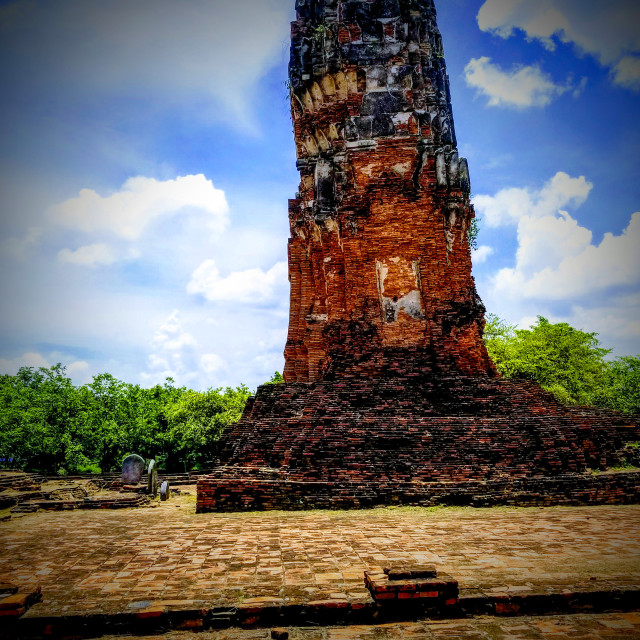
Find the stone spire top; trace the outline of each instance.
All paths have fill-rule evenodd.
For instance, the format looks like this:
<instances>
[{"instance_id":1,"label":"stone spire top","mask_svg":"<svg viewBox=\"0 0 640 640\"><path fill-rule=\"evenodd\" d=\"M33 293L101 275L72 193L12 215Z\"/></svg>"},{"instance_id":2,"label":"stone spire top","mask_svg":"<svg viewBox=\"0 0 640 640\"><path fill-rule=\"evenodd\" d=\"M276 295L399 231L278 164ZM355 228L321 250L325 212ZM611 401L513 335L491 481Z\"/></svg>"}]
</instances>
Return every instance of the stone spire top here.
<instances>
[{"instance_id":1,"label":"stone spire top","mask_svg":"<svg viewBox=\"0 0 640 640\"><path fill-rule=\"evenodd\" d=\"M410 116L427 144L443 146L449 151L455 149L456 145L448 78L443 54L442 39L436 23L436 11L432 0L297 0L297 21L293 24L290 66L290 83L295 95L304 98L308 90L312 99L318 99L324 81L329 84L327 77L357 69L355 80L366 93L360 115L344 123L347 128L345 134L348 140L367 139L402 133L404 124ZM368 125L371 120L373 129L369 135Z\"/></svg>"}]
</instances>

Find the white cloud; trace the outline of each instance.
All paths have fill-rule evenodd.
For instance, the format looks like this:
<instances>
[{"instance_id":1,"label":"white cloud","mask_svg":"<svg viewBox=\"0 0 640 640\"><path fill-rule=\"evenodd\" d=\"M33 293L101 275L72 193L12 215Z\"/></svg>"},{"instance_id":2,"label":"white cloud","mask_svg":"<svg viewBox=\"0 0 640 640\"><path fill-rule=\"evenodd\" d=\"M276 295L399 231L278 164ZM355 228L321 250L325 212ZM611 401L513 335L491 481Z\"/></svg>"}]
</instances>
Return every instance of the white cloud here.
<instances>
[{"instance_id":1,"label":"white cloud","mask_svg":"<svg viewBox=\"0 0 640 640\"><path fill-rule=\"evenodd\" d=\"M616 346L616 352L612 355L638 355L640 351L640 293L621 295L615 295L608 298L606 305L599 305L592 307L580 304L572 306L570 317L559 317L556 321L568 321L574 326L583 327L588 331L600 332L600 339L604 347Z\"/></svg>"},{"instance_id":2,"label":"white cloud","mask_svg":"<svg viewBox=\"0 0 640 640\"><path fill-rule=\"evenodd\" d=\"M635 90L640 90L640 57L636 56L624 56L615 66L612 71L614 80L614 83Z\"/></svg>"},{"instance_id":3,"label":"white cloud","mask_svg":"<svg viewBox=\"0 0 640 640\"><path fill-rule=\"evenodd\" d=\"M50 212L51 219L58 224L87 233L109 233L129 241L139 238L152 223L161 218L189 211L205 215L208 227L212 233L221 233L228 224L228 207L224 191L215 188L202 174L178 177L174 180L161 181L141 176L128 179L120 190L108 196L102 196L90 189L82 189L78 196L55 206Z\"/></svg>"},{"instance_id":4,"label":"white cloud","mask_svg":"<svg viewBox=\"0 0 640 640\"><path fill-rule=\"evenodd\" d=\"M148 366L147 371L141 374L143 381L149 384L161 383L166 377L171 377L180 385L197 383L205 379L209 374L226 369L226 364L223 358L213 353L207 353L200 356L198 341L183 326L181 315L178 310L174 310L158 329L155 333L151 343L152 351L148 358Z\"/></svg>"},{"instance_id":5,"label":"white cloud","mask_svg":"<svg viewBox=\"0 0 640 640\"><path fill-rule=\"evenodd\" d=\"M573 86L572 82L568 80L565 84L554 83L553 79L536 65L515 67L512 71L504 71L499 66L492 63L490 58L485 57L470 60L465 69L465 78L468 85L474 88L481 94L489 98L488 106L502 106L518 108L537 107L543 107L549 104L553 98L573 89L574 95L580 94L580 88Z\"/></svg>"},{"instance_id":6,"label":"white cloud","mask_svg":"<svg viewBox=\"0 0 640 640\"><path fill-rule=\"evenodd\" d=\"M24 259L30 249L36 246L43 233L43 228L39 227L29 227L26 231L25 235L21 238L9 237L2 242L2 251L7 255L20 260Z\"/></svg>"},{"instance_id":7,"label":"white cloud","mask_svg":"<svg viewBox=\"0 0 640 640\"><path fill-rule=\"evenodd\" d=\"M640 213L633 214L627 227L620 234L606 233L600 242L594 242L592 231L579 223L564 207L580 205L587 199L592 186L584 177L574 178L560 171L539 189L515 188L501 190L493 196L481 195L473 199L476 208L490 227L516 226L518 243L514 266L497 271L479 283L479 290L488 309L511 322L527 328L536 315L544 315L554 322L567 322L586 331L599 332L603 346L617 345L616 355L637 354L640 350L640 254Z\"/></svg>"},{"instance_id":8,"label":"white cloud","mask_svg":"<svg viewBox=\"0 0 640 640\"><path fill-rule=\"evenodd\" d=\"M49 368L60 361L60 354L51 354L47 357L38 352L27 352L22 355L11 359L0 359L0 372L14 376L21 367L42 368ZM85 361L77 360L65 365L66 367L66 375L74 380L75 384L83 384L89 380L89 364ZM50 357L53 355L57 356L54 358Z\"/></svg>"},{"instance_id":9,"label":"white cloud","mask_svg":"<svg viewBox=\"0 0 640 640\"><path fill-rule=\"evenodd\" d=\"M29 352L12 359L0 359L0 371L7 374L14 375L20 367L48 368L50 365L47 359L41 354L37 352Z\"/></svg>"},{"instance_id":10,"label":"white cloud","mask_svg":"<svg viewBox=\"0 0 640 640\"><path fill-rule=\"evenodd\" d=\"M494 249L491 247L486 245L482 245L472 251L472 262L475 264L479 264L483 263L494 253Z\"/></svg>"},{"instance_id":11,"label":"white cloud","mask_svg":"<svg viewBox=\"0 0 640 640\"><path fill-rule=\"evenodd\" d=\"M599 0L537 0L486 0L480 9L477 18L480 29L494 33L503 38L511 37L516 29L522 30L529 39L536 39L549 49L553 49L557 41L574 44L579 52L592 55L604 66L613 67L628 55L640 51L640 4L635 0L616 0L612 3ZM623 86L636 87L622 82ZM618 82L618 75L613 78Z\"/></svg>"},{"instance_id":12,"label":"white cloud","mask_svg":"<svg viewBox=\"0 0 640 640\"><path fill-rule=\"evenodd\" d=\"M74 251L65 248L58 253L58 259L60 262L83 266L94 267L100 265L108 265L112 264L118 260L118 256L112 247L103 243L99 243L81 247Z\"/></svg>"},{"instance_id":13,"label":"white cloud","mask_svg":"<svg viewBox=\"0 0 640 640\"><path fill-rule=\"evenodd\" d=\"M158 111L172 104L198 104L197 115L211 118L224 117L243 128L252 127L252 115L257 105L251 102L253 88L266 71L276 63L288 42L288 20L294 4L280 0L210 0L206 2L177 2L173 0L112 0L108 3L79 0L57 0L54 4L26 2L0 9L0 40L4 40L13 57L25 60L27 65L22 74L34 86L56 86L58 95L76 96L91 92L106 97L133 96L153 97L152 107Z\"/></svg>"},{"instance_id":14,"label":"white cloud","mask_svg":"<svg viewBox=\"0 0 640 640\"><path fill-rule=\"evenodd\" d=\"M89 379L89 364L85 361L74 361L67 366L66 369L67 374L74 380L82 379L85 381Z\"/></svg>"},{"instance_id":15,"label":"white cloud","mask_svg":"<svg viewBox=\"0 0 640 640\"><path fill-rule=\"evenodd\" d=\"M233 272L223 278L214 260L210 259L203 262L193 273L187 288L188 293L201 295L210 301L233 301L247 303L262 303L274 300L278 292L287 282L287 267L285 262L278 262L266 272L259 268L255 268Z\"/></svg>"},{"instance_id":16,"label":"white cloud","mask_svg":"<svg viewBox=\"0 0 640 640\"><path fill-rule=\"evenodd\" d=\"M223 358L216 354L212 353L206 353L208 354L203 354L200 360L200 365L203 371L207 373L213 373L225 368L225 362Z\"/></svg>"},{"instance_id":17,"label":"white cloud","mask_svg":"<svg viewBox=\"0 0 640 640\"><path fill-rule=\"evenodd\" d=\"M638 328L639 309L637 292L640 280L640 213L633 214L627 227L620 234L606 233L600 243L594 243L592 232L560 207L581 204L588 195L592 185L582 177L577 179L560 172L539 189L505 189L492 196L478 196L473 202L491 227L517 224L518 247L513 267L501 269L490 278L485 296L489 308L512 319L514 315L529 316L539 313L602 333L612 342L638 346L640 335ZM561 318L551 310L559 303L571 308L571 314Z\"/></svg>"},{"instance_id":18,"label":"white cloud","mask_svg":"<svg viewBox=\"0 0 640 640\"><path fill-rule=\"evenodd\" d=\"M579 225L567 212L560 212L558 216L547 216L540 218L523 218L518 230L519 247L514 268L503 269L497 273L495 280L496 289L506 295L520 295L530 298L553 300L578 299L607 289L640 285L640 213L634 213L627 228L619 236L608 232L598 246L592 243L592 232Z\"/></svg>"},{"instance_id":19,"label":"white cloud","mask_svg":"<svg viewBox=\"0 0 640 640\"><path fill-rule=\"evenodd\" d=\"M593 187L592 183L588 182L584 176L573 178L564 172L559 172L539 190L528 188L510 188L501 190L495 196L479 195L473 198L474 205L489 227L496 227L508 224L517 224L524 217L530 217L537 218L553 214L562 208L570 206L576 207L584 203Z\"/></svg>"}]
</instances>

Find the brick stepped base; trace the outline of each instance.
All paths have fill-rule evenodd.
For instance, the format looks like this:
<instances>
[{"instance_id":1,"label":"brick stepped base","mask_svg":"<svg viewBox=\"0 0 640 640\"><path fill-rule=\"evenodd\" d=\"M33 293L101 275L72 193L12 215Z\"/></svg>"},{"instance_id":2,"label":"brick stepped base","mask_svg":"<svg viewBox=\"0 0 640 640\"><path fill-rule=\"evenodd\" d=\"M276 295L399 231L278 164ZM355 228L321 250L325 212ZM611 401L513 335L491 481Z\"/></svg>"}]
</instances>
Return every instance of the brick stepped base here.
<instances>
[{"instance_id":1,"label":"brick stepped base","mask_svg":"<svg viewBox=\"0 0 640 640\"><path fill-rule=\"evenodd\" d=\"M38 617L37 606L17 622L13 637L36 638L95 638L106 634L129 635L161 634L170 631L203 631L238 627L242 628L345 625L362 624L377 624L405 619L413 620L425 613L422 607L396 606L401 600L391 600L385 605L372 600L348 602L332 600L312 602L302 605L291 605L279 599L249 598L239 606L230 608L217 607L213 608L204 607L188 609L152 603L147 607L136 612ZM640 591L636 584L625 581L613 581L608 584L555 591L551 589L532 590L519 595L510 594L505 588L504 594L484 593L479 590L471 594L461 593L456 605L443 607L441 611L428 613L432 617L457 618L480 615L488 616L549 615L556 614L636 611L640 606Z\"/></svg>"},{"instance_id":2,"label":"brick stepped base","mask_svg":"<svg viewBox=\"0 0 640 640\"><path fill-rule=\"evenodd\" d=\"M24 614L28 609L42 599L41 587L37 586L29 586L21 588L11 583L0 582L0 620L6 621L6 619L17 618Z\"/></svg>"},{"instance_id":3,"label":"brick stepped base","mask_svg":"<svg viewBox=\"0 0 640 640\"><path fill-rule=\"evenodd\" d=\"M130 508L143 506L149 502L149 498L145 495L137 494L133 496L84 498L83 500L40 500L25 502L19 504L11 509L11 513L32 513L40 509L50 511L60 511L82 509L109 509Z\"/></svg>"},{"instance_id":4,"label":"brick stepped base","mask_svg":"<svg viewBox=\"0 0 640 640\"><path fill-rule=\"evenodd\" d=\"M640 498L640 474L628 473L594 475L591 470L604 470L621 462L619 452L626 442L640 440L640 416L629 416L588 408L566 408L535 384L497 379L454 377L435 381L407 378L271 385L260 387L254 400L250 401L240 422L231 429L222 445L221 460L224 466L199 481L197 511L264 509L349 508L388 504L580 504L637 502Z\"/></svg>"},{"instance_id":5,"label":"brick stepped base","mask_svg":"<svg viewBox=\"0 0 640 640\"><path fill-rule=\"evenodd\" d=\"M290 481L284 473L268 479L256 469L241 470L233 468L222 468L218 473L202 481L198 486L197 512L218 511L223 512L265 510L336 509L369 508L381 505L407 505L428 507L437 505L486 507L491 506L546 506L561 505L568 506L640 503L640 472L589 474L567 474L555 476L533 476L529 478L506 478L490 481L433 482L360 481L356 482L318 482Z\"/></svg>"},{"instance_id":6,"label":"brick stepped base","mask_svg":"<svg viewBox=\"0 0 640 640\"><path fill-rule=\"evenodd\" d=\"M30 490L34 488L40 488L43 478L40 474L6 471L2 471L0 474L0 492L8 489L21 490Z\"/></svg>"}]
</instances>

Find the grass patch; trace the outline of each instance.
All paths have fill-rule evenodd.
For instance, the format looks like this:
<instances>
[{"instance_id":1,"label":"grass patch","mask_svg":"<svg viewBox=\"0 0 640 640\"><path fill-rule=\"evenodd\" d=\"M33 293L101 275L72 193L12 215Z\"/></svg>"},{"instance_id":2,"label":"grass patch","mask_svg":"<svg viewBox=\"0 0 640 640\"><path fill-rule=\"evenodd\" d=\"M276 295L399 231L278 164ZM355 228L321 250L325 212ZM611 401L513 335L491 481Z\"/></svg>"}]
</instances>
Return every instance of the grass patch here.
<instances>
[{"instance_id":1,"label":"grass patch","mask_svg":"<svg viewBox=\"0 0 640 640\"><path fill-rule=\"evenodd\" d=\"M5 519L4 518L7 516L11 517L11 506L4 509L0 509L0 521Z\"/></svg>"},{"instance_id":2,"label":"grass patch","mask_svg":"<svg viewBox=\"0 0 640 640\"><path fill-rule=\"evenodd\" d=\"M640 471L640 467L629 464L623 464L609 467L604 470L592 470L592 475L600 475L608 473L634 472Z\"/></svg>"}]
</instances>

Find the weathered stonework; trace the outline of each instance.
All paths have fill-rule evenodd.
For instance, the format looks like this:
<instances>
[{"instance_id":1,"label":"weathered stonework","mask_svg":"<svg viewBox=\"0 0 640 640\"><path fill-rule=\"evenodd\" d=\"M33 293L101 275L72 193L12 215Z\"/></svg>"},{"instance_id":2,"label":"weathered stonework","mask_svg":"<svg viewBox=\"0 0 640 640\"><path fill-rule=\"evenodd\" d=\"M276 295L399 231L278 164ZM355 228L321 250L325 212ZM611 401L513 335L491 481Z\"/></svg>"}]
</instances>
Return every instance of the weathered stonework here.
<instances>
[{"instance_id":1,"label":"weathered stonework","mask_svg":"<svg viewBox=\"0 0 640 640\"><path fill-rule=\"evenodd\" d=\"M457 153L448 82L433 0L297 0L297 19L292 25L290 85L294 130L301 181L296 198L290 201L289 271L291 286L289 332L285 350L285 384L261 387L247 405L242 419L226 433L220 449L221 467L198 482L197 511L265 509L349 508L388 504L469 504L478 505L614 504L640 501L639 473L593 474L620 463L624 443L640 439L640 418L582 408L566 408L534 384L500 380L483 344L484 309L472 279L468 233L473 217L467 163Z\"/></svg>"},{"instance_id":2,"label":"weathered stonework","mask_svg":"<svg viewBox=\"0 0 640 640\"><path fill-rule=\"evenodd\" d=\"M374 1L306 0L297 2L298 20L292 24L290 83L294 129L301 180L297 197L289 203L291 238L289 242L289 267L291 294L289 333L285 351L285 380L304 382L337 377L384 376L396 373L461 372L474 375L495 373L482 341L483 308L474 287L467 234L474 212L469 200L469 178L466 160L458 157L444 57L433 1Z\"/></svg>"},{"instance_id":3,"label":"weathered stonework","mask_svg":"<svg viewBox=\"0 0 640 640\"><path fill-rule=\"evenodd\" d=\"M640 419L587 408L567 408L533 383L478 377L457 376L432 379L417 376L265 385L248 404L242 419L225 438L221 455L224 465L198 483L197 509L227 511L272 509L359 508L387 504L431 506L439 504L484 506L499 505L521 506L622 504L640 501L640 473L604 473L607 468L620 465L619 452L626 442L640 440Z\"/></svg>"}]
</instances>

